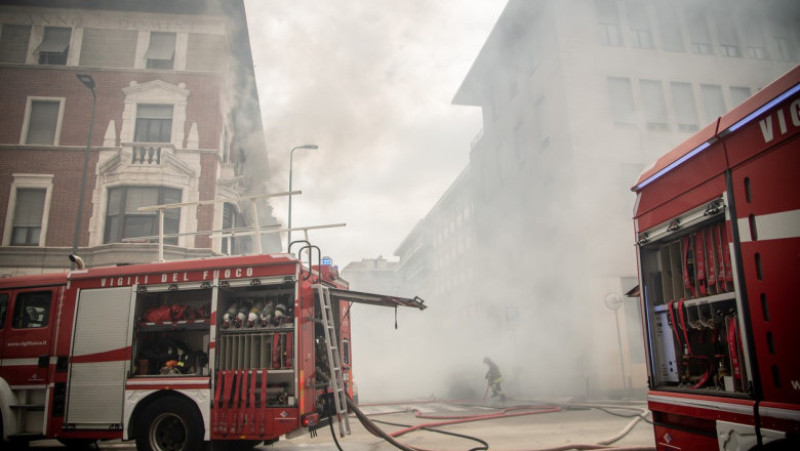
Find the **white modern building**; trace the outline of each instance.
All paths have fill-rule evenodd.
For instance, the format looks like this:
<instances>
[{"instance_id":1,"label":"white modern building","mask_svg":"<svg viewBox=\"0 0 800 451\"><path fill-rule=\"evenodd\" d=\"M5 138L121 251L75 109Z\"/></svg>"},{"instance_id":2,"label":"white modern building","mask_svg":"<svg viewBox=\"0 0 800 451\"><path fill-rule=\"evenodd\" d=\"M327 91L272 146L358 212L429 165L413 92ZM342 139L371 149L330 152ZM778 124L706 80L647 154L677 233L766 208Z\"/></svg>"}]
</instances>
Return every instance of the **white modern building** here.
<instances>
[{"instance_id":1,"label":"white modern building","mask_svg":"<svg viewBox=\"0 0 800 451\"><path fill-rule=\"evenodd\" d=\"M471 294L513 332L495 348L504 360L519 362L520 379L529 381L531 392L543 387L572 392L642 388L646 385L637 299L624 296L636 285L636 262L631 215L635 199L630 189L640 171L654 160L783 73L798 65L800 44L800 3L787 0L756 2L740 0L510 0L454 97L454 104L481 107L484 122L471 150L469 170L474 214L477 276L469 278Z\"/></svg>"}]
</instances>

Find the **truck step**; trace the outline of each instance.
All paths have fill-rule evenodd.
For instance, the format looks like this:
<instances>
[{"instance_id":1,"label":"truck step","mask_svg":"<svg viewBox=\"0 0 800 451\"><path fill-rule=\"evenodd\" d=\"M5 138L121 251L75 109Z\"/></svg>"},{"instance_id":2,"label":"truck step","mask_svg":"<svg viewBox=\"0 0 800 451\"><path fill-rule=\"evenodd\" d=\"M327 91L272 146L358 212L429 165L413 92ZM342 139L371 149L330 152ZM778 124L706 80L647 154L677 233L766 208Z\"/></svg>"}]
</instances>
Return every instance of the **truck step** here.
<instances>
[{"instance_id":1,"label":"truck step","mask_svg":"<svg viewBox=\"0 0 800 451\"><path fill-rule=\"evenodd\" d=\"M12 409L15 409L33 411L43 411L45 406L42 404L12 404L8 406Z\"/></svg>"},{"instance_id":2,"label":"truck step","mask_svg":"<svg viewBox=\"0 0 800 451\"><path fill-rule=\"evenodd\" d=\"M44 438L44 435L38 432L23 432L21 433L9 434L8 437L9 440L30 440Z\"/></svg>"}]
</instances>

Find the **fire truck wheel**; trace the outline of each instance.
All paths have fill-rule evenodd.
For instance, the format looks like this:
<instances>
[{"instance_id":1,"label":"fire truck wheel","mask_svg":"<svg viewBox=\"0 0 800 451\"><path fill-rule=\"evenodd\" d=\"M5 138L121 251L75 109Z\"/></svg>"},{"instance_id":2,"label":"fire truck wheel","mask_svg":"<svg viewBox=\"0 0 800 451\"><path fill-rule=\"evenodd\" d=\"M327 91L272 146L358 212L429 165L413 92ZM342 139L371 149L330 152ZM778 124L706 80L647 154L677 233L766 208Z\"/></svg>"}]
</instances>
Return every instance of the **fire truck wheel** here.
<instances>
[{"instance_id":1,"label":"fire truck wheel","mask_svg":"<svg viewBox=\"0 0 800 451\"><path fill-rule=\"evenodd\" d=\"M191 451L201 449L204 445L203 441L204 431L201 417L194 406L184 399L175 397L164 397L153 402L141 412L136 429L136 445L138 451Z\"/></svg>"}]
</instances>

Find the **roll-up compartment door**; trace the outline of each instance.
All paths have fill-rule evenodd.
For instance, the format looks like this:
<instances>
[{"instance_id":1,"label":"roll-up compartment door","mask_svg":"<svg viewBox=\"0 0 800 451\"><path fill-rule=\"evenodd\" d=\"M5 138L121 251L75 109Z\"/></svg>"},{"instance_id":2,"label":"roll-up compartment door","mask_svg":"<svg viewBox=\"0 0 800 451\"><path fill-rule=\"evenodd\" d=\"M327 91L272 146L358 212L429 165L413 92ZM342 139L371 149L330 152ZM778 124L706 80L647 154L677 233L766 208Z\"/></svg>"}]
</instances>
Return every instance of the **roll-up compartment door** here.
<instances>
[{"instance_id":1,"label":"roll-up compartment door","mask_svg":"<svg viewBox=\"0 0 800 451\"><path fill-rule=\"evenodd\" d=\"M125 375L129 361L128 343L130 306L132 301L132 287L81 290L78 302L72 348L67 405L66 423L77 429L94 429L121 426L122 422Z\"/></svg>"}]
</instances>

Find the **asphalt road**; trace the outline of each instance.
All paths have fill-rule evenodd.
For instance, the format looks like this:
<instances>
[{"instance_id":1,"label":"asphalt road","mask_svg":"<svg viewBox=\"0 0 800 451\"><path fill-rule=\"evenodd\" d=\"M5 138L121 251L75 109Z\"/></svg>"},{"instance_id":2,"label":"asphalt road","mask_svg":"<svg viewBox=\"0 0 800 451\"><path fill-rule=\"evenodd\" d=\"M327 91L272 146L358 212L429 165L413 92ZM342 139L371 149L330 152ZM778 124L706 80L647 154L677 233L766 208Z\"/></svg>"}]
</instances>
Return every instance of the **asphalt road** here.
<instances>
[{"instance_id":1,"label":"asphalt road","mask_svg":"<svg viewBox=\"0 0 800 451\"><path fill-rule=\"evenodd\" d=\"M617 408L601 410L582 405L560 405L549 403L517 402L471 404L442 402L408 403L373 406L362 406L362 410L382 429L390 433L430 423L452 423L434 427L435 429L483 440L491 450L536 450L580 444L604 444L616 447L655 447L652 425L644 421L633 422L636 415L645 412L645 404L616 404ZM395 438L410 447L432 450L467 450L483 447L482 443L471 439L418 429ZM355 418L350 418L351 435L338 439L344 451L386 450L397 449L385 441L370 434ZM290 440L280 441L271 448L275 450L308 450L337 451L330 429L318 431L316 439L306 436ZM470 417L475 421L466 421L463 417ZM612 443L606 443L617 437Z\"/></svg>"},{"instance_id":2,"label":"asphalt road","mask_svg":"<svg viewBox=\"0 0 800 451\"><path fill-rule=\"evenodd\" d=\"M641 418L636 422L637 415L646 412L644 403L617 403L597 401L587 404L554 403L516 400L507 402L459 403L440 401L410 402L361 406L362 411L384 431L391 434L409 428L414 429L397 437L398 441L411 447L429 450L459 450L484 449L484 443L492 450L542 450L573 445L608 445L614 447L654 447L654 438L651 425ZM317 436L312 438L307 433L292 439L283 439L271 446L259 446L259 450L286 451L293 450L338 451L329 427L317 431ZM369 433L356 417L350 416L349 421L351 434L338 439L343 451L376 451L396 449L393 445ZM136 449L133 442L100 442L100 449ZM57 442L49 440L32 444L34 450L64 450ZM449 435L421 429L424 425L461 436Z\"/></svg>"}]
</instances>

